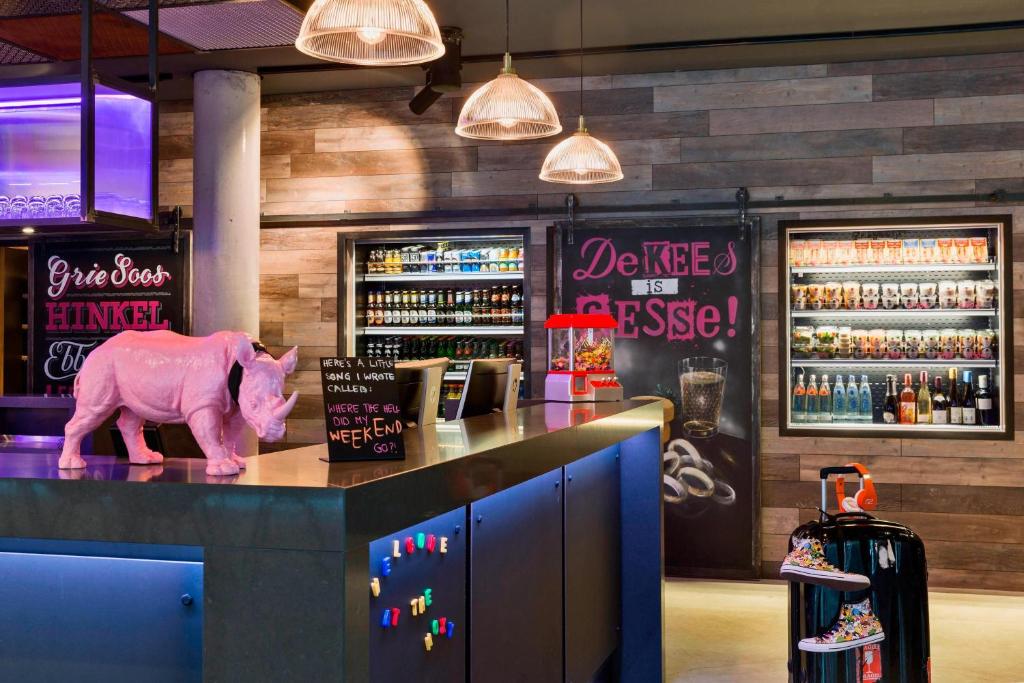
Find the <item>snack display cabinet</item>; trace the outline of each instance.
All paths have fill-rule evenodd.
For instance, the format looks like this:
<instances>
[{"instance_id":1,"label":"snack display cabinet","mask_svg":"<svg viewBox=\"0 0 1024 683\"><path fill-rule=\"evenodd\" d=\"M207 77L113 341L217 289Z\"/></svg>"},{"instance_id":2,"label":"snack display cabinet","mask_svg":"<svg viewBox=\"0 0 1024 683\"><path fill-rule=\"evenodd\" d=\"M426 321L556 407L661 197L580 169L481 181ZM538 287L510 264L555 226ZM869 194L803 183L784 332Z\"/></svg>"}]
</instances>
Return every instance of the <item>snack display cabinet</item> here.
<instances>
[{"instance_id":1,"label":"snack display cabinet","mask_svg":"<svg viewBox=\"0 0 1024 683\"><path fill-rule=\"evenodd\" d=\"M524 228L482 232L397 232L377 233L351 238L339 236L339 353L389 358L398 361L448 356L451 361L442 392L442 399L453 401L460 397L471 359L513 357L523 362L523 377L529 377L527 342L529 323L529 280L526 276L528 233Z\"/></svg>"},{"instance_id":2,"label":"snack display cabinet","mask_svg":"<svg viewBox=\"0 0 1024 683\"><path fill-rule=\"evenodd\" d=\"M871 221L787 221L779 224L780 434L796 436L891 436L913 438L1013 438L1012 298L1011 219L1007 216Z\"/></svg>"}]
</instances>

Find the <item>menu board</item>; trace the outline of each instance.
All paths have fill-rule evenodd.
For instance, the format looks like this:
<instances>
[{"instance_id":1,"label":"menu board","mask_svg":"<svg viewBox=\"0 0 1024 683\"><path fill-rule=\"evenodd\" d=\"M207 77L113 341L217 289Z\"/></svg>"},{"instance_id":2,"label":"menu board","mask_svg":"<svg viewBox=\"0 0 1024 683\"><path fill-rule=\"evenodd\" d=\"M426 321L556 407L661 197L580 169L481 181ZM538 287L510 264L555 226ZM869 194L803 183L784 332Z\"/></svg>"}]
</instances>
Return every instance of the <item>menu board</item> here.
<instances>
[{"instance_id":1,"label":"menu board","mask_svg":"<svg viewBox=\"0 0 1024 683\"><path fill-rule=\"evenodd\" d=\"M188 244L184 239L176 252L170 239L135 239L131 241L113 241L89 237L85 239L43 241L33 246L32 302L34 321L32 333L32 389L34 393L51 395L72 394L75 378L88 354L105 340L123 331L168 330L188 334L189 293Z\"/></svg>"},{"instance_id":2,"label":"menu board","mask_svg":"<svg viewBox=\"0 0 1024 683\"><path fill-rule=\"evenodd\" d=\"M322 381L329 461L358 461L395 460L404 458L403 423L393 360L367 357L344 357L340 358L321 358L320 365Z\"/></svg>"},{"instance_id":3,"label":"menu board","mask_svg":"<svg viewBox=\"0 0 1024 683\"><path fill-rule=\"evenodd\" d=\"M673 401L676 416L664 446L665 546L666 574L681 576L753 576L757 445L757 386L752 379L758 341L751 308L756 296L751 229L720 221L713 227L643 219L627 221L586 221L561 235L561 312L610 314L618 323L615 340L615 371L627 397L656 395Z\"/></svg>"}]
</instances>

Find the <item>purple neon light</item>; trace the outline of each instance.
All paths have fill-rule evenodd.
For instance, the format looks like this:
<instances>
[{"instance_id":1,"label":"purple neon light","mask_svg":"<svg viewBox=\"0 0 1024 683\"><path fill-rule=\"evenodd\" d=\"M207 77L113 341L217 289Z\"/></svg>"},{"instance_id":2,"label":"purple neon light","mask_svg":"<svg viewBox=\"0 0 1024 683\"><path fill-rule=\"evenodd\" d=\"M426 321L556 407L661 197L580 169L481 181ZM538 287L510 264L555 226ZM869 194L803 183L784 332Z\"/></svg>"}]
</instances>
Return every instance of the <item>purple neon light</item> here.
<instances>
[{"instance_id":1,"label":"purple neon light","mask_svg":"<svg viewBox=\"0 0 1024 683\"><path fill-rule=\"evenodd\" d=\"M32 108L60 106L74 104L80 104L81 98L78 97L74 98L58 98L27 100L0 101L0 109Z\"/></svg>"}]
</instances>

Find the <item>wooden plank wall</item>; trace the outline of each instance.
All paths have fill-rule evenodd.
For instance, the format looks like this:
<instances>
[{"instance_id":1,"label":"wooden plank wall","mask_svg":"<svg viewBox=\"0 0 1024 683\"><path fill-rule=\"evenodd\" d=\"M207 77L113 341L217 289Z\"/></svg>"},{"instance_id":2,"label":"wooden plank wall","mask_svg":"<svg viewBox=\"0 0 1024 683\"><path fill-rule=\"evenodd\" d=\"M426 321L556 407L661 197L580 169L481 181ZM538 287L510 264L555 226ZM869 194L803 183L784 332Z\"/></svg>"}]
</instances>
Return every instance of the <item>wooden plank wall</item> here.
<instances>
[{"instance_id":1,"label":"wooden plank wall","mask_svg":"<svg viewBox=\"0 0 1024 683\"><path fill-rule=\"evenodd\" d=\"M615 185L574 188L583 203L621 206L674 202L684 211L688 202L731 199L737 186L750 186L753 198L817 198L958 193L1024 189L1024 52L906 60L588 77L584 102L591 132L614 145L627 177ZM938 440L779 438L778 431L777 219L787 218L864 217L899 215L1013 213L1015 218L1014 282L1015 298L1013 348L1017 370L1016 424L1024 428L1024 207L915 204L879 211L836 209L766 214L762 248L762 466L762 561L769 576L784 553L788 531L813 515L818 502L817 467L856 459L874 469L886 516L908 523L926 538L934 585L1024 590L1024 430L1011 442L954 442ZM406 107L412 88L387 88L264 98L262 207L264 214L306 214L472 208L561 208L565 189L539 182L535 176L551 142L500 145L462 140L451 131L467 88L457 96L442 99L420 118ZM316 357L333 352L337 318L335 229L270 229L261 232L261 335L272 346L300 345L303 361L292 385L304 395L289 424L289 442L307 442L322 438ZM170 103L161 118L161 205L191 205L192 117L187 103ZM451 225L471 229L496 225L530 226L533 239L533 315L539 322L545 311L544 220ZM568 130L578 112L575 78L535 82L551 93ZM538 342L533 359L543 362L543 347Z\"/></svg>"}]
</instances>

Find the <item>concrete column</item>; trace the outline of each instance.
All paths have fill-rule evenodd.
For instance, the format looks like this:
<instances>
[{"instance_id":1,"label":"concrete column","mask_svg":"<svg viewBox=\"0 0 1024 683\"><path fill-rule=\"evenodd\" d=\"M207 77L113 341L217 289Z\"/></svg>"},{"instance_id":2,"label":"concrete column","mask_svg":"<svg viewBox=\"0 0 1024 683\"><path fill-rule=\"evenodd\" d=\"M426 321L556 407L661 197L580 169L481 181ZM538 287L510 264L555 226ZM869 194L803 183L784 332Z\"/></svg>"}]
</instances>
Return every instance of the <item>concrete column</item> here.
<instances>
[{"instance_id":1,"label":"concrete column","mask_svg":"<svg viewBox=\"0 0 1024 683\"><path fill-rule=\"evenodd\" d=\"M260 78L254 73L223 70L198 71L194 76L193 261L193 334L201 337L223 329L246 332L257 338L259 334L260 108ZM237 449L244 455L255 454L259 448L253 430L247 430Z\"/></svg>"},{"instance_id":2,"label":"concrete column","mask_svg":"<svg viewBox=\"0 0 1024 683\"><path fill-rule=\"evenodd\" d=\"M193 215L194 229L193 265L193 335L206 335L219 330L241 331L259 337L260 117L260 77L253 73L223 70L208 70L194 74L194 181Z\"/></svg>"}]
</instances>

